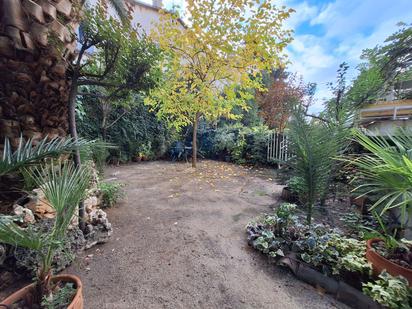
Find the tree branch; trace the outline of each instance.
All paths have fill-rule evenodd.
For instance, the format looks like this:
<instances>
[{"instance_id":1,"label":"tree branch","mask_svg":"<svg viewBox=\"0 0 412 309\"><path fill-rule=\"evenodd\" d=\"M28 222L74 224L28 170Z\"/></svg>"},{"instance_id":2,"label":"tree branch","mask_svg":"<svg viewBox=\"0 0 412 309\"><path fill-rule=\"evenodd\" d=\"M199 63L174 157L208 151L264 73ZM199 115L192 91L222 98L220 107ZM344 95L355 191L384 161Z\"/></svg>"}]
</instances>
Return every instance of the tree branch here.
<instances>
[{"instance_id":1,"label":"tree branch","mask_svg":"<svg viewBox=\"0 0 412 309\"><path fill-rule=\"evenodd\" d=\"M306 113L305 112L305 116L320 120L326 123L330 124L332 122L322 117Z\"/></svg>"},{"instance_id":2,"label":"tree branch","mask_svg":"<svg viewBox=\"0 0 412 309\"><path fill-rule=\"evenodd\" d=\"M78 84L79 86L84 85L90 85L106 87L118 87L119 85L106 82L92 79L80 79L78 82Z\"/></svg>"}]
</instances>

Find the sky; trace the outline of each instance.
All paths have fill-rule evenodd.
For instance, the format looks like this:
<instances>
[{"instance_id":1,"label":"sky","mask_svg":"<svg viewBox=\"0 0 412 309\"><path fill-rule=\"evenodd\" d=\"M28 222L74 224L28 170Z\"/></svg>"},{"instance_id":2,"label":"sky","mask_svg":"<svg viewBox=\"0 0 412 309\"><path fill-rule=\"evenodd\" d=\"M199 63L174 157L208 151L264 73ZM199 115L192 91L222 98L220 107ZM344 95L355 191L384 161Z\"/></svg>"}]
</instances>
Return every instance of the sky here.
<instances>
[{"instance_id":1,"label":"sky","mask_svg":"<svg viewBox=\"0 0 412 309\"><path fill-rule=\"evenodd\" d=\"M332 95L328 89L327 83L336 80L336 71L340 63L347 62L350 67L348 74L349 80L354 78L357 72L356 67L361 61L359 58L363 49L370 48L383 43L388 36L397 30L397 22L412 23L412 0L273 0L273 2L293 8L296 12L286 21L285 27L294 30L294 41L288 46L287 52L290 62L288 70L302 75L304 81L317 83L317 91L314 105L310 108L315 114L321 110L323 101ZM184 7L184 0L163 0L164 7L169 8L173 5ZM151 4L151 0L143 0L143 1Z\"/></svg>"}]
</instances>

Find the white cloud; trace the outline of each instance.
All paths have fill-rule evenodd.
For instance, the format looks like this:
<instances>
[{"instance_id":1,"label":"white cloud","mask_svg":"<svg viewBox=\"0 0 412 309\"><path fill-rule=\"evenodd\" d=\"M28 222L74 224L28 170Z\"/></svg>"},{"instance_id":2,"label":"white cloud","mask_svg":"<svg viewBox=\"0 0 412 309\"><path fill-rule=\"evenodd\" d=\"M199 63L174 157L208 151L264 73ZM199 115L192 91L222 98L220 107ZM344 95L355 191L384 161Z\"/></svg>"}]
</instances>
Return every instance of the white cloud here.
<instances>
[{"instance_id":1,"label":"white cloud","mask_svg":"<svg viewBox=\"0 0 412 309\"><path fill-rule=\"evenodd\" d=\"M287 28L293 29L297 26L303 22L312 20L314 18L318 15L319 9L318 7L309 5L306 1L293 5L294 13L292 13L289 19L287 19L285 24ZM285 2L283 4L289 7L291 3Z\"/></svg>"},{"instance_id":2,"label":"white cloud","mask_svg":"<svg viewBox=\"0 0 412 309\"><path fill-rule=\"evenodd\" d=\"M309 6L306 1L302 2L295 0L285 0L281 3L292 6L297 12L288 23L296 29L295 40L288 48L289 55L292 62L289 68L301 74L307 82L314 82L318 83L317 102L312 109L313 113L321 110L323 98L332 96L326 84L336 79L336 70L341 62L348 62L351 68L348 74L348 80L356 76L356 66L361 62L359 58L364 48L371 48L381 43L392 33L397 29L396 25L398 21L412 22L412 5L411 0L397 0L393 1L385 0L336 0L329 3ZM318 28L316 33L303 35L299 31L299 26L305 26L309 24ZM310 33L311 29L307 28L304 33ZM323 30L319 32L319 27Z\"/></svg>"}]
</instances>

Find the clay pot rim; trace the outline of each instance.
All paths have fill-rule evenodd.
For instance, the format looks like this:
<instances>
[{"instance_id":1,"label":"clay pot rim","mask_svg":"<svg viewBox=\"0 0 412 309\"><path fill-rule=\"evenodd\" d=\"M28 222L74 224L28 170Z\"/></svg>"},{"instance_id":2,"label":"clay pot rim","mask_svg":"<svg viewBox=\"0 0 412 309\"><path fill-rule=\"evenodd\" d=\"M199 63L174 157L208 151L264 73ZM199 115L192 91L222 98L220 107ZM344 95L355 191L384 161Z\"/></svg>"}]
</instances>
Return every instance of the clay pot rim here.
<instances>
[{"instance_id":1,"label":"clay pot rim","mask_svg":"<svg viewBox=\"0 0 412 309\"><path fill-rule=\"evenodd\" d=\"M52 282L73 282L76 286L76 292L68 308L73 308L72 305L78 297L81 297L82 293L83 285L79 277L74 275L66 274L57 275L52 277ZM0 302L0 304L8 305L9 306L14 304L35 287L36 283L31 284L27 285L11 294L7 298Z\"/></svg>"},{"instance_id":2,"label":"clay pot rim","mask_svg":"<svg viewBox=\"0 0 412 309\"><path fill-rule=\"evenodd\" d=\"M393 262L379 254L372 246L373 243L384 241L383 239L377 238L374 238L367 240L367 250L370 251L371 251L385 261L394 267L402 269L403 271L412 273L412 269L404 267L398 264Z\"/></svg>"}]
</instances>

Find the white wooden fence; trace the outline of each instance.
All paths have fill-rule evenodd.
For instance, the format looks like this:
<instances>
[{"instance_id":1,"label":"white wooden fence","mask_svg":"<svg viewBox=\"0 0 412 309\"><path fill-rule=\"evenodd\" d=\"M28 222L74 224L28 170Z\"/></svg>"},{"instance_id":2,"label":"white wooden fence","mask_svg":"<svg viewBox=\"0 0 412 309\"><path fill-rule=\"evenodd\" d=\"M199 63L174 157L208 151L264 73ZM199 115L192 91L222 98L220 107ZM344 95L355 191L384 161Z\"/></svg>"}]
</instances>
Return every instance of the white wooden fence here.
<instances>
[{"instance_id":1,"label":"white wooden fence","mask_svg":"<svg viewBox=\"0 0 412 309\"><path fill-rule=\"evenodd\" d=\"M268 138L267 147L267 161L276 161L280 163L280 164L285 161L287 161L290 157L290 155L288 149L288 139L286 135L274 131L269 134Z\"/></svg>"}]
</instances>

